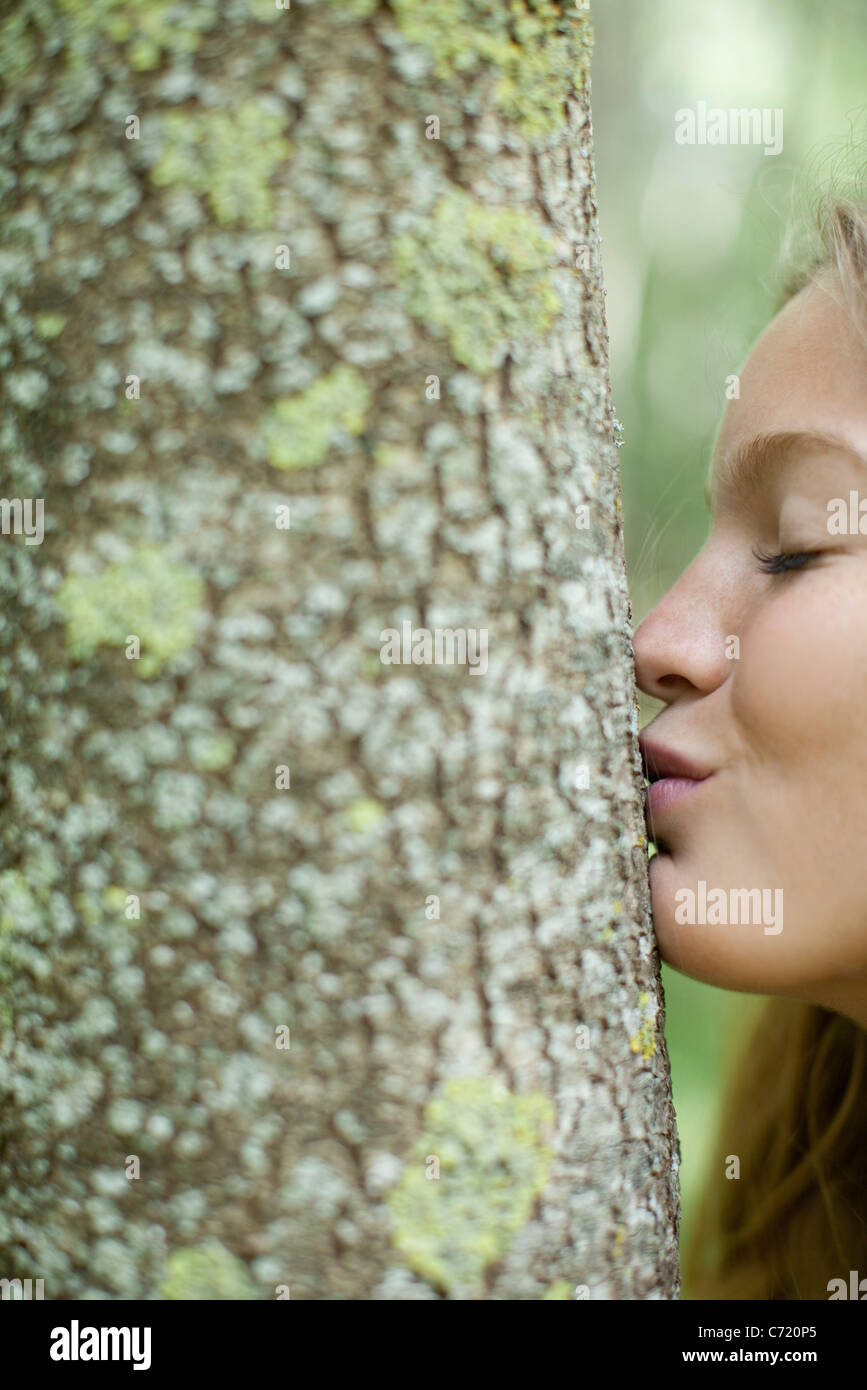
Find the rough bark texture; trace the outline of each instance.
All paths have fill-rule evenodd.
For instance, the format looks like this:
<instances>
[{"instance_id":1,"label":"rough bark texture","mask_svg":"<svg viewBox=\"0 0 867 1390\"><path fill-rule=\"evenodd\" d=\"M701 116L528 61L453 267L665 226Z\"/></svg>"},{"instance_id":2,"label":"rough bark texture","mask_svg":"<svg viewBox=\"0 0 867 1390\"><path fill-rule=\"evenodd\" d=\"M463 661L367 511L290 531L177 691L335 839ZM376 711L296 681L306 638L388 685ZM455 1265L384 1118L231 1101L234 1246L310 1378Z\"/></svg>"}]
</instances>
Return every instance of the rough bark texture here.
<instances>
[{"instance_id":1,"label":"rough bark texture","mask_svg":"<svg viewBox=\"0 0 867 1390\"><path fill-rule=\"evenodd\" d=\"M535 0L319 1L227 0L24 0L0 22L3 231L2 448L6 497L45 499L45 541L1 535L2 860L0 880L0 1277L43 1278L49 1298L521 1298L675 1298L677 1156L648 893L628 604L592 166L586 13ZM383 663L382 630L487 629L489 666Z\"/></svg>"}]
</instances>

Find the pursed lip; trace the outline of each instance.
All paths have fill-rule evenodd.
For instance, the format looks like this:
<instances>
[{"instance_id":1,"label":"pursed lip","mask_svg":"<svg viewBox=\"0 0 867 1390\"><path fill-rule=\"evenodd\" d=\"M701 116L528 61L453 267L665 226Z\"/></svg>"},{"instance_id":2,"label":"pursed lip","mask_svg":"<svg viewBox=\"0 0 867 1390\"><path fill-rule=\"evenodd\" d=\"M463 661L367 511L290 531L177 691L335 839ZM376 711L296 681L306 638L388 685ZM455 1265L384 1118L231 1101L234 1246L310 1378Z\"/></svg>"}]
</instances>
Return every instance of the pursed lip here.
<instances>
[{"instance_id":1,"label":"pursed lip","mask_svg":"<svg viewBox=\"0 0 867 1390\"><path fill-rule=\"evenodd\" d=\"M639 746L644 764L646 776L651 783L664 778L681 778L699 782L704 780L712 774L714 770L684 754L639 735Z\"/></svg>"},{"instance_id":2,"label":"pursed lip","mask_svg":"<svg viewBox=\"0 0 867 1390\"><path fill-rule=\"evenodd\" d=\"M651 784L646 790L645 810L651 837L656 839L653 829L653 822L712 776L714 770L685 754L640 736L639 743L647 777Z\"/></svg>"}]
</instances>

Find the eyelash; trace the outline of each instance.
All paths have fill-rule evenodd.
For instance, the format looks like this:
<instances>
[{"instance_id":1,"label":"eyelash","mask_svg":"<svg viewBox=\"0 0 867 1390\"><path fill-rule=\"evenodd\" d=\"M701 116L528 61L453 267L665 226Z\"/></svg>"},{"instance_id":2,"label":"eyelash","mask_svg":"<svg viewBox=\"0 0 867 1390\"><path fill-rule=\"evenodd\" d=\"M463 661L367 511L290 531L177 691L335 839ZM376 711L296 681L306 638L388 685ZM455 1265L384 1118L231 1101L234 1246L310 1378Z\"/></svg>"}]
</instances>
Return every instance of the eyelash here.
<instances>
[{"instance_id":1,"label":"eyelash","mask_svg":"<svg viewBox=\"0 0 867 1390\"><path fill-rule=\"evenodd\" d=\"M789 572L803 568L809 561L822 553L821 551L765 553L753 548L752 552L761 567L767 574L776 575Z\"/></svg>"}]
</instances>

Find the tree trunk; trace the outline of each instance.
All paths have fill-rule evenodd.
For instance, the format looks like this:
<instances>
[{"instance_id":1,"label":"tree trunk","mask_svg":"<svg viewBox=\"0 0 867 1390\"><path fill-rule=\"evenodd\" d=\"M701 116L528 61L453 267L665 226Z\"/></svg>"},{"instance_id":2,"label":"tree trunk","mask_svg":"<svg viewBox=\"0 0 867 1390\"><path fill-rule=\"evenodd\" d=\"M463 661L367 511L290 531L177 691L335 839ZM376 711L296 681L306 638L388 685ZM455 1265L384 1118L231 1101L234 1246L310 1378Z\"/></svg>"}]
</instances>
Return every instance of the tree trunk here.
<instances>
[{"instance_id":1,"label":"tree trunk","mask_svg":"<svg viewBox=\"0 0 867 1390\"><path fill-rule=\"evenodd\" d=\"M158 0L24 0L0 25L4 315L0 351L5 489L0 640L3 739L0 916L0 1276L45 1279L45 1298L671 1298L677 1296L677 1161L656 952L651 931L620 499L592 169L587 14L541 0L418 0L170 5Z\"/></svg>"}]
</instances>

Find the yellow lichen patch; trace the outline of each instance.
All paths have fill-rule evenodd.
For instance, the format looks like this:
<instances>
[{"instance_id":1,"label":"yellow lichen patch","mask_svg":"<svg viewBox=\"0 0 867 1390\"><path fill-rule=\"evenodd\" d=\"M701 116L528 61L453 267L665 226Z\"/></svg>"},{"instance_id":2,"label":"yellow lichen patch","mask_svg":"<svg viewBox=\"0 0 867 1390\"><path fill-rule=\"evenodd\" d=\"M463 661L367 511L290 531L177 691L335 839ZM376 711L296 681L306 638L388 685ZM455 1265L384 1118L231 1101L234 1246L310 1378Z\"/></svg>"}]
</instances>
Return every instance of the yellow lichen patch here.
<instances>
[{"instance_id":1,"label":"yellow lichen patch","mask_svg":"<svg viewBox=\"0 0 867 1390\"><path fill-rule=\"evenodd\" d=\"M571 1299L572 1294L572 1289L570 1284L564 1280L555 1281L541 1296L543 1301L559 1301Z\"/></svg>"},{"instance_id":2,"label":"yellow lichen patch","mask_svg":"<svg viewBox=\"0 0 867 1390\"><path fill-rule=\"evenodd\" d=\"M644 1015L641 1019L638 1032L630 1038L630 1049L635 1053L640 1053L645 1061L649 1061L655 1052L656 1046L656 1022L654 1006L649 994L643 992L639 994L638 1005L639 1011ZM645 1013L649 1006L651 1013Z\"/></svg>"},{"instance_id":3,"label":"yellow lichen patch","mask_svg":"<svg viewBox=\"0 0 867 1390\"><path fill-rule=\"evenodd\" d=\"M468 75L479 78L490 72L494 82L493 99L503 115L514 121L529 138L547 134L563 127L565 99L582 88L588 70L591 38L589 16L551 0L430 0L422 6L414 0L392 0L392 6L403 35L410 41L424 46L431 54L437 76L444 79Z\"/></svg>"},{"instance_id":4,"label":"yellow lichen patch","mask_svg":"<svg viewBox=\"0 0 867 1390\"><path fill-rule=\"evenodd\" d=\"M107 910L112 913L122 913L126 903L127 894L124 888L118 885L109 885L103 890L102 899Z\"/></svg>"},{"instance_id":5,"label":"yellow lichen patch","mask_svg":"<svg viewBox=\"0 0 867 1390\"><path fill-rule=\"evenodd\" d=\"M440 1288L460 1291L465 1297L478 1290L486 1267L503 1257L517 1232L523 1228L546 1182L552 1156L547 1140L554 1122L553 1105L540 1093L516 1095L502 1086L484 1078L454 1078L445 1083L424 1109L424 1132L416 1142L401 1181L386 1197L393 1221L392 1240L412 1268Z\"/></svg>"},{"instance_id":6,"label":"yellow lichen patch","mask_svg":"<svg viewBox=\"0 0 867 1390\"><path fill-rule=\"evenodd\" d=\"M223 770L233 762L236 752L236 742L226 733L204 733L194 735L190 742L189 753L191 763L198 771L211 772Z\"/></svg>"},{"instance_id":7,"label":"yellow lichen patch","mask_svg":"<svg viewBox=\"0 0 867 1390\"><path fill-rule=\"evenodd\" d=\"M400 287L412 315L424 325L448 338L454 358L482 376L491 373L507 354L510 342L543 334L552 324L562 305L551 278L554 249L542 226L529 215L516 209L482 204L457 188L445 194L414 230L397 238L392 253Z\"/></svg>"},{"instance_id":8,"label":"yellow lichen patch","mask_svg":"<svg viewBox=\"0 0 867 1390\"><path fill-rule=\"evenodd\" d=\"M50 340L60 335L66 325L67 319L65 315L54 313L44 313L36 316L34 320L34 329L38 336Z\"/></svg>"},{"instance_id":9,"label":"yellow lichen patch","mask_svg":"<svg viewBox=\"0 0 867 1390\"><path fill-rule=\"evenodd\" d=\"M338 430L353 437L362 433L372 396L362 377L352 368L341 365L297 395L280 399L272 407L261 428L268 460L272 467L288 470L313 467L324 461Z\"/></svg>"},{"instance_id":10,"label":"yellow lichen patch","mask_svg":"<svg viewBox=\"0 0 867 1390\"><path fill-rule=\"evenodd\" d=\"M165 1275L159 1291L165 1300L202 1301L219 1301L256 1300L259 1295L244 1263L215 1240L200 1247L183 1249L173 1253L168 1260Z\"/></svg>"},{"instance_id":11,"label":"yellow lichen patch","mask_svg":"<svg viewBox=\"0 0 867 1390\"><path fill-rule=\"evenodd\" d=\"M260 100L252 98L234 109L171 111L162 116L162 153L150 176L158 186L180 186L206 197L219 224L261 229L272 225L273 201L270 182L277 168L288 158L291 148L284 136L285 118Z\"/></svg>"},{"instance_id":12,"label":"yellow lichen patch","mask_svg":"<svg viewBox=\"0 0 867 1390\"><path fill-rule=\"evenodd\" d=\"M113 646L122 657L129 635L140 639L140 657L129 664L142 678L156 674L171 658L188 649L195 641L194 615L203 603L204 587L200 576L187 565L174 561L159 547L138 547L125 562L109 565L99 576L69 575L58 590L57 602L66 620L67 649L74 659L88 659L99 646Z\"/></svg>"},{"instance_id":13,"label":"yellow lichen patch","mask_svg":"<svg viewBox=\"0 0 867 1390\"><path fill-rule=\"evenodd\" d=\"M357 833L362 833L371 828L384 818L386 811L380 802L372 798L360 798L350 804L346 811L346 819L350 829Z\"/></svg>"}]
</instances>

